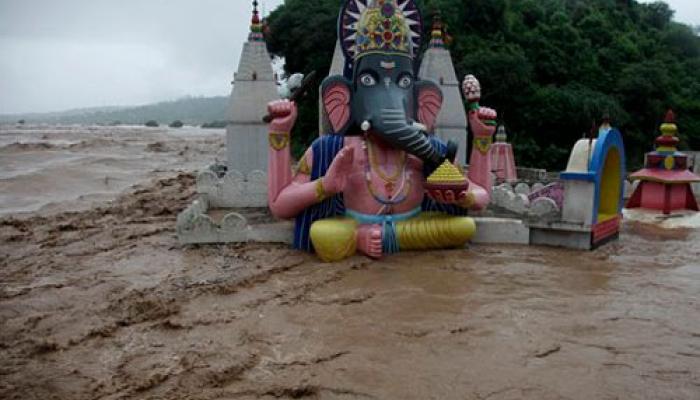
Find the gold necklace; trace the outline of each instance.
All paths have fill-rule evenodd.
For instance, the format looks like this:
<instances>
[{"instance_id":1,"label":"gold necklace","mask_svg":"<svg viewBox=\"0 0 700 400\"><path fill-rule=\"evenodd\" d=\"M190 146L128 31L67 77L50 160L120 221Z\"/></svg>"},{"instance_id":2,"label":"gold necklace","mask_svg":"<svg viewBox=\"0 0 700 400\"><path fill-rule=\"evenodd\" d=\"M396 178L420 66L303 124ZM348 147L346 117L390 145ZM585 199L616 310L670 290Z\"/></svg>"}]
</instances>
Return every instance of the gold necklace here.
<instances>
[{"instance_id":1,"label":"gold necklace","mask_svg":"<svg viewBox=\"0 0 700 400\"><path fill-rule=\"evenodd\" d=\"M369 161L373 169L377 174L380 178L386 182L396 183L396 182L402 174L406 167L407 157L405 152L402 154L401 167L396 170L392 176L388 176L383 172L381 167L376 159L371 141L367 137L366 141L367 143L368 155Z\"/></svg>"}]
</instances>

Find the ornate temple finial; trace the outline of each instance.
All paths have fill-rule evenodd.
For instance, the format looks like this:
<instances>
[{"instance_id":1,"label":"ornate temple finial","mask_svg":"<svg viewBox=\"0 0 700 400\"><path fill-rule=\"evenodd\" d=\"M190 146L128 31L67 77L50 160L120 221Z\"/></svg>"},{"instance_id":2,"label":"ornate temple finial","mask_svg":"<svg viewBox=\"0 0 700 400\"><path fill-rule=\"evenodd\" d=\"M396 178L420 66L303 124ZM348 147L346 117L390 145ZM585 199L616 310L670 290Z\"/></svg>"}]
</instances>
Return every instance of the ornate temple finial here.
<instances>
[{"instance_id":1,"label":"ornate temple finial","mask_svg":"<svg viewBox=\"0 0 700 400\"><path fill-rule=\"evenodd\" d=\"M657 152L672 153L677 151L676 147L680 141L676 136L678 131L675 121L675 115L673 111L669 109L666 114L664 119L664 123L661 124L660 129L662 135L656 138Z\"/></svg>"},{"instance_id":2,"label":"ornate temple finial","mask_svg":"<svg viewBox=\"0 0 700 400\"><path fill-rule=\"evenodd\" d=\"M507 141L507 134L506 129L504 125L499 125L497 132L495 136L496 138L496 142L501 143L506 143Z\"/></svg>"},{"instance_id":3,"label":"ornate temple finial","mask_svg":"<svg viewBox=\"0 0 700 400\"><path fill-rule=\"evenodd\" d=\"M433 24L431 34L431 40L429 44L429 48L444 48L445 46L443 35L443 27L444 27L441 16L440 12L436 12L433 19Z\"/></svg>"},{"instance_id":4,"label":"ornate temple finial","mask_svg":"<svg viewBox=\"0 0 700 400\"><path fill-rule=\"evenodd\" d=\"M263 26L260 19L258 10L257 8L259 4L257 0L253 0L252 4L253 6L252 16L250 29L251 31L249 35L249 41L264 41L263 30Z\"/></svg>"},{"instance_id":5,"label":"ornate temple finial","mask_svg":"<svg viewBox=\"0 0 700 400\"><path fill-rule=\"evenodd\" d=\"M666 114L664 122L667 123L671 124L675 123L675 115L672 109L669 109Z\"/></svg>"}]
</instances>

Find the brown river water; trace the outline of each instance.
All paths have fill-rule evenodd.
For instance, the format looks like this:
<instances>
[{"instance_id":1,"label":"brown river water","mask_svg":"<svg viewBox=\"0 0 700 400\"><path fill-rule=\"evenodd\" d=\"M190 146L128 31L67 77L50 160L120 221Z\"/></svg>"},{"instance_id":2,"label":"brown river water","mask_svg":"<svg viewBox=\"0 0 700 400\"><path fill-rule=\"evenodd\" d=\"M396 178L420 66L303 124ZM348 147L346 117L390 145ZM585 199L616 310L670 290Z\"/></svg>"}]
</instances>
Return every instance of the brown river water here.
<instances>
[{"instance_id":1,"label":"brown river water","mask_svg":"<svg viewBox=\"0 0 700 400\"><path fill-rule=\"evenodd\" d=\"M195 171L222 152L222 132L152 130L140 128L4 128L0 133L0 399L273 399L278 398L367 399L700 399L700 231L694 223L657 224L626 219L620 240L592 252L521 246L471 246L467 249L425 253L404 253L376 262L357 256L335 265L322 264L314 257L277 245L224 245L189 247L178 245L175 233L175 215L193 199Z\"/></svg>"}]
</instances>

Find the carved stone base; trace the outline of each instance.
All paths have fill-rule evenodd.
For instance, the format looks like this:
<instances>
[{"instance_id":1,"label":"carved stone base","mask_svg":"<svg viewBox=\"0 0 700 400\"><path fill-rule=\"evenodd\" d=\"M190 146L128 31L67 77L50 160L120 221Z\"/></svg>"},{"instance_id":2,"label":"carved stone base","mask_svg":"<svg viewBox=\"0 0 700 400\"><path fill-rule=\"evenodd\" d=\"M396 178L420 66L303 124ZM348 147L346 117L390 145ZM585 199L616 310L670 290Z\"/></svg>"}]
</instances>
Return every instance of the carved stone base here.
<instances>
[{"instance_id":1,"label":"carved stone base","mask_svg":"<svg viewBox=\"0 0 700 400\"><path fill-rule=\"evenodd\" d=\"M293 236L293 222L275 220L269 213L266 208L210 208L211 204L206 195L200 195L199 199L195 200L192 205L178 215L177 224L177 232L179 241L183 244L230 243L243 243L254 242L291 244Z\"/></svg>"},{"instance_id":2,"label":"carved stone base","mask_svg":"<svg viewBox=\"0 0 700 400\"><path fill-rule=\"evenodd\" d=\"M265 172L259 171L252 171L246 176L238 170L230 170L226 171L226 167L220 164L216 164L207 168L197 176L197 190L199 194L207 197L209 204L212 208L234 208L257 207L267 207L267 176Z\"/></svg>"},{"instance_id":3,"label":"carved stone base","mask_svg":"<svg viewBox=\"0 0 700 400\"><path fill-rule=\"evenodd\" d=\"M541 222L549 222L561 219L561 203L564 197L563 190L563 185L557 182L545 186L541 183L534 183L531 188L528 184L521 182L516 185L515 190L511 184L506 183L493 187L491 203L495 207L536 223Z\"/></svg>"}]
</instances>

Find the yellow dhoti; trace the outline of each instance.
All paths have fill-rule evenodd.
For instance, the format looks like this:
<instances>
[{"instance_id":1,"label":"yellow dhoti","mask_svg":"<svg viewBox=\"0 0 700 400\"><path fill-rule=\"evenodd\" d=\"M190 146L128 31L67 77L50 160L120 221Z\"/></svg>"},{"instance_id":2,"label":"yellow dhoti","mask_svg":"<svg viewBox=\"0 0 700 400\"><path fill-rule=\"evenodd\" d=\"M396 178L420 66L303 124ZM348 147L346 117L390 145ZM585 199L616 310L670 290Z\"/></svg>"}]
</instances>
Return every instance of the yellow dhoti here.
<instances>
[{"instance_id":1,"label":"yellow dhoti","mask_svg":"<svg viewBox=\"0 0 700 400\"><path fill-rule=\"evenodd\" d=\"M351 256L357 251L357 229L360 224L383 225L383 240L386 248L392 248L387 253L403 250L421 250L451 248L463 246L476 233L476 227L473 219L468 217L452 216L446 214L431 212L425 212L404 220L395 221L395 216L366 216L356 213L348 213L354 217L342 217L325 219L314 222L311 227L310 236L316 252L321 259L328 262L338 261Z\"/></svg>"}]
</instances>

